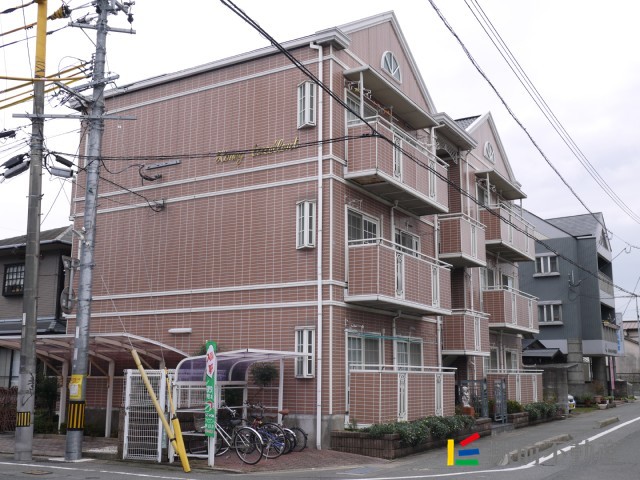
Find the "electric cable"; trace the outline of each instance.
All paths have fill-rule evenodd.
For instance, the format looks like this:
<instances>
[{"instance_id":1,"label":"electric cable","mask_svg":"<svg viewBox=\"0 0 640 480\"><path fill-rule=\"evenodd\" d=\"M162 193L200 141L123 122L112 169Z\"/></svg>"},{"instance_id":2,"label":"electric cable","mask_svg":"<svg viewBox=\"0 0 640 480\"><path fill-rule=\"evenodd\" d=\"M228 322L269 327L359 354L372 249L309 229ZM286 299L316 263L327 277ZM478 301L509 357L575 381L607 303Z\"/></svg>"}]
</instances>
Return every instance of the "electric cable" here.
<instances>
[{"instance_id":1,"label":"electric cable","mask_svg":"<svg viewBox=\"0 0 640 480\"><path fill-rule=\"evenodd\" d=\"M355 113L352 109L316 77L303 65L299 65L298 61L281 45L244 12L229 0L221 0L222 3L233 11L266 38L301 70L316 82L319 82L319 86L348 111ZM559 176L570 190L602 227L605 231L609 231L589 209L553 165L499 93L479 66L468 50L448 23L432 0L428 0L450 31L458 40L465 52L476 68L491 86L511 115L525 132L546 161ZM371 128L372 134L381 138L389 143L415 162L433 173L438 177L480 206L485 207L477 199L431 167L417 159L397 145L392 140L381 134L357 114L358 118ZM487 211L548 250L578 268L599 279L597 274L561 254L546 243L507 219L501 217L500 213L488 208ZM620 291L634 295L634 293L627 290L603 279L604 283L609 283Z\"/></svg>"},{"instance_id":2,"label":"electric cable","mask_svg":"<svg viewBox=\"0 0 640 480\"><path fill-rule=\"evenodd\" d=\"M640 218L633 211L616 193L607 183L588 159L570 135L537 89L503 39L487 15L479 4L478 0L464 0L467 6L523 87L551 125L587 172L611 199L636 223L640 223ZM469 2L473 4L478 12L474 11ZM629 245L633 248L640 248L635 246Z\"/></svg>"}]
</instances>

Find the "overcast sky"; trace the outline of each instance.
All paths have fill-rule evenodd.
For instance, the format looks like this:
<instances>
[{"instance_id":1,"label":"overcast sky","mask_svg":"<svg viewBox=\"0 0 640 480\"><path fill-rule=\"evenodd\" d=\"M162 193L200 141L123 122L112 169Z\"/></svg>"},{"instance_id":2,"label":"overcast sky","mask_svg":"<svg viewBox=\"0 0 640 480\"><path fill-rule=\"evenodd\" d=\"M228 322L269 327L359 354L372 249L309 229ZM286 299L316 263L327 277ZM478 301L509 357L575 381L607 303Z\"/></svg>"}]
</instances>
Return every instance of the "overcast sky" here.
<instances>
[{"instance_id":1,"label":"overcast sky","mask_svg":"<svg viewBox=\"0 0 640 480\"><path fill-rule=\"evenodd\" d=\"M640 108L640 29L636 26L640 13L640 3L634 0L603 2L587 0L476 0L548 105L592 165L633 212L640 215L635 167L640 138L637 119ZM346 2L326 0L317 4L295 1L236 0L236 4L280 42L393 9L437 109L457 118L492 112L515 175L528 197L522 205L543 219L588 213L544 160L473 65L427 0ZM218 1L137 0L133 11L135 35L113 33L107 38L108 70L119 75L119 85L213 61L269 45L254 30ZM640 249L628 246L640 246L640 225L618 207L594 181L540 112L482 29L464 0L433 0L446 19L542 150L592 212L603 212L611 237L614 260L614 283L633 292L640 275ZM0 238L26 234L28 179L26 173L0 184ZM76 58L90 59L96 31L67 28L48 37L47 72L54 72L73 64ZM68 224L70 189L47 175L43 179L42 230ZM31 76L35 43L31 40L0 48L0 70L14 76ZM30 102L11 109L0 110L0 129L26 126L14 140L0 140L0 162L24 150L15 143L28 140L29 120L12 118L12 114L31 112ZM78 143L77 120L53 120L45 124L46 148L75 153ZM0 16L0 34L21 23L35 21L36 6ZM617 291L617 311L625 311L624 319L636 319L636 303ZM109 17L111 27L129 28L123 14ZM53 99L47 103L46 113L70 113ZM0 37L0 44L24 39L24 32ZM67 20L50 21L48 31L65 26ZM72 9L88 4L87 0L66 1ZM73 13L73 19L92 11L80 8ZM0 79L0 90L15 85ZM60 3L49 1L51 13Z\"/></svg>"}]
</instances>

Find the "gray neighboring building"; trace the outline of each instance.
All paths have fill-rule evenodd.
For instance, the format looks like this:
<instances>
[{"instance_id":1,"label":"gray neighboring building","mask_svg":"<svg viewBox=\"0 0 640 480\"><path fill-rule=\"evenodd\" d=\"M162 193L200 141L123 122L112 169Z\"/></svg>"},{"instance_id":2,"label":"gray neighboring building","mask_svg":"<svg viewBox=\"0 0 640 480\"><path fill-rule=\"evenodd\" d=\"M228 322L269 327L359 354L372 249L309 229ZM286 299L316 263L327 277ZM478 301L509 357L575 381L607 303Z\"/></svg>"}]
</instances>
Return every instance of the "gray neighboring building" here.
<instances>
[{"instance_id":1,"label":"gray neighboring building","mask_svg":"<svg viewBox=\"0 0 640 480\"><path fill-rule=\"evenodd\" d=\"M26 235L0 240L0 271L2 275L2 289L0 297L0 386L5 387L15 385L17 381L19 364L20 351L2 348L2 337L8 335L21 335L21 321L23 313L23 295L26 245ZM66 226L40 232L40 257L38 287L38 309L37 334L53 334L66 332L66 320L63 315L60 299L66 277L61 256L67 256L71 254L72 226Z\"/></svg>"},{"instance_id":2,"label":"gray neighboring building","mask_svg":"<svg viewBox=\"0 0 640 480\"><path fill-rule=\"evenodd\" d=\"M593 392L599 382L608 390L613 369L612 358L619 355L616 319L614 297L611 247L607 237L603 215L599 213L547 219L542 219L529 212L524 212L524 218L534 225L537 237L563 257L558 256L541 244L536 242L536 261L519 264L520 289L538 298L539 333L536 337L547 349L559 349L566 357L566 368L569 391L574 394ZM531 351L528 357L530 363L539 364L533 356ZM595 274L590 274L576 265L584 267Z\"/></svg>"}]
</instances>

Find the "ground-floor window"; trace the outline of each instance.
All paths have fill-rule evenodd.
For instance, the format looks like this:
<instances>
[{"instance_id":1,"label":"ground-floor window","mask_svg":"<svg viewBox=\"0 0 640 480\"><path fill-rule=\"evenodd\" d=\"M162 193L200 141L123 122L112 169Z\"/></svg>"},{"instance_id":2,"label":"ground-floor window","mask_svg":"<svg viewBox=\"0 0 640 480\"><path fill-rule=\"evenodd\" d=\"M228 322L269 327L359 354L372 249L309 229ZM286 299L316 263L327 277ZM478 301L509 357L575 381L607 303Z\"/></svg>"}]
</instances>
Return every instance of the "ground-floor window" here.
<instances>
[{"instance_id":1,"label":"ground-floor window","mask_svg":"<svg viewBox=\"0 0 640 480\"><path fill-rule=\"evenodd\" d=\"M381 343L379 338L369 337L362 335L353 335L349 334L347 341L347 349L348 365L350 369L377 369L381 364L381 355L380 353Z\"/></svg>"}]
</instances>

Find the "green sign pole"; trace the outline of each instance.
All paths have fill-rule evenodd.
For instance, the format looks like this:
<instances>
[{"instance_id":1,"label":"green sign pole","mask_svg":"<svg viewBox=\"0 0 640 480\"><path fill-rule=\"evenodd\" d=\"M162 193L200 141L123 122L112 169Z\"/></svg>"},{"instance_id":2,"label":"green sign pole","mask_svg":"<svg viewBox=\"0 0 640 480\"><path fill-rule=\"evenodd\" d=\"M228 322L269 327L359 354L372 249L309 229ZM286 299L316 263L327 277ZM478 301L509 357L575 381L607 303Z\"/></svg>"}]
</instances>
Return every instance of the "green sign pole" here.
<instances>
[{"instance_id":1,"label":"green sign pole","mask_svg":"<svg viewBox=\"0 0 640 480\"><path fill-rule=\"evenodd\" d=\"M215 387L217 365L216 364L216 354L217 344L213 341L206 341L206 370L205 381L206 385L205 400L205 435L212 438L215 434L216 410Z\"/></svg>"},{"instance_id":2,"label":"green sign pole","mask_svg":"<svg viewBox=\"0 0 640 480\"><path fill-rule=\"evenodd\" d=\"M217 372L217 360L216 356L217 344L213 341L207 341L205 345L206 349L205 394L205 433L208 444L208 465L213 467L215 462L215 445L216 407L217 405L215 395L216 388L215 384Z\"/></svg>"}]
</instances>

